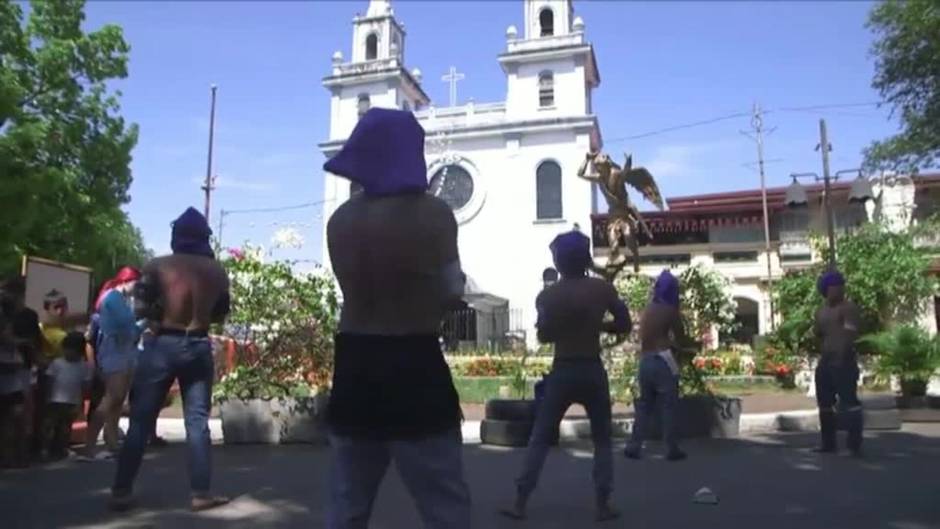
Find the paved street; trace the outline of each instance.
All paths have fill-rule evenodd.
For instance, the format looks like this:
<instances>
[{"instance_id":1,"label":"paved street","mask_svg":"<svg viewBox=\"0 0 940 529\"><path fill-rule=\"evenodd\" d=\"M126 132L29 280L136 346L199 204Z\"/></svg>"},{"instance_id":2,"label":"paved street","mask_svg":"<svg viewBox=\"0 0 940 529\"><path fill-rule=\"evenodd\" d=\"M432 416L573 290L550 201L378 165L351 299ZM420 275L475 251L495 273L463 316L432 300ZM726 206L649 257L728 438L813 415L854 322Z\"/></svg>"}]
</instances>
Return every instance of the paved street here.
<instances>
[{"instance_id":1,"label":"paved street","mask_svg":"<svg viewBox=\"0 0 940 529\"><path fill-rule=\"evenodd\" d=\"M654 456L638 462L616 458L616 504L625 512L625 519L607 526L638 528L883 528L916 529L940 527L940 425L908 425L903 432L872 433L867 439L868 458L859 462L843 456L819 456L808 451L815 441L813 434L783 434L735 440L702 440L685 443L691 459L674 465ZM233 504L213 512L195 515L188 512L184 445L177 444L149 455L138 484L140 507L122 519L105 511L105 503L113 463L60 463L41 468L0 473L0 527L12 528L315 528L323 526L328 451L322 447L300 446L270 447L246 446L220 446L215 449L215 482L219 491L237 496ZM529 522L519 523L500 519L493 513L512 491L511 479L520 465L522 451L468 445L465 450L467 470L474 498L475 528L574 528L591 526L590 445L568 444L550 454L541 485L532 501ZM382 487L375 509L373 529L420 528L416 512L394 469ZM693 505L691 495L702 486L710 486L722 499L718 506Z\"/></svg>"}]
</instances>

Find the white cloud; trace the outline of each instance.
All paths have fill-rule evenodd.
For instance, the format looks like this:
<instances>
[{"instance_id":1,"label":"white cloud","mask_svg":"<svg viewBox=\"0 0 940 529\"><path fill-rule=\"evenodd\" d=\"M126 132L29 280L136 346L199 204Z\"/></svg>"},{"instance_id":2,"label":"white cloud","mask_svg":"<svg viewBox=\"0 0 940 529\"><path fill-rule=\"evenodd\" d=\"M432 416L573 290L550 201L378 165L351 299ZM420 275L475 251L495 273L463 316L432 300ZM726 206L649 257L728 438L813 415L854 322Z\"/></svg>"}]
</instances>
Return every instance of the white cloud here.
<instances>
[{"instance_id":1,"label":"white cloud","mask_svg":"<svg viewBox=\"0 0 940 529\"><path fill-rule=\"evenodd\" d=\"M656 148L655 153L649 162L644 163L640 160L634 160L634 165L644 166L661 182L665 179L677 177L688 177L698 172L703 166L701 158L737 145L733 142L726 140L699 143L667 145Z\"/></svg>"}]
</instances>

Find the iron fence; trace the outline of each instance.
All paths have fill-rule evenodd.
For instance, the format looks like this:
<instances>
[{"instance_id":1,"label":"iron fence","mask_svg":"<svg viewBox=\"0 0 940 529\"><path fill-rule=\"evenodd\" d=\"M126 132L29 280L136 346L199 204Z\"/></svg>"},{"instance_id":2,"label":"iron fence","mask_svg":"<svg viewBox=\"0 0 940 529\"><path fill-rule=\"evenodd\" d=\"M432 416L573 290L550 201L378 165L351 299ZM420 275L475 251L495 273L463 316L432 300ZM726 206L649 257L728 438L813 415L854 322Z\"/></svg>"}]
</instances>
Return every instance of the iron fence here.
<instances>
[{"instance_id":1,"label":"iron fence","mask_svg":"<svg viewBox=\"0 0 940 529\"><path fill-rule=\"evenodd\" d=\"M510 351L525 346L527 324L523 309L498 308L491 310L477 310L472 308L452 311L445 317L441 332L445 351L451 354L473 354L484 351L497 353Z\"/></svg>"}]
</instances>

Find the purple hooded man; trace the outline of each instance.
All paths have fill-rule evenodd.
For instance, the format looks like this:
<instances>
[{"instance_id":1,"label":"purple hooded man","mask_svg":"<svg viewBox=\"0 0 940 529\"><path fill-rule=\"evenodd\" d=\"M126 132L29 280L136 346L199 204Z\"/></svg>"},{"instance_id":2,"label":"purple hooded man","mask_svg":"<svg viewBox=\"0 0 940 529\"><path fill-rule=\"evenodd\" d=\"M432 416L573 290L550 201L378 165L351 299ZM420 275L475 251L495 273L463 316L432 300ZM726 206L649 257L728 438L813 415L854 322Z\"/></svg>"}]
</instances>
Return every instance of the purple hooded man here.
<instances>
[{"instance_id":1,"label":"purple hooded man","mask_svg":"<svg viewBox=\"0 0 940 529\"><path fill-rule=\"evenodd\" d=\"M607 374L600 357L600 336L602 332L624 334L631 330L631 322L627 308L611 284L599 278L588 277L587 272L592 263L590 240L577 230L558 235L550 245L555 266L562 279L547 286L536 298L538 338L541 342L554 344L554 359L549 381L544 385L544 396L539 403L522 470L516 481L516 499L511 506L500 511L503 515L515 519L525 519L527 502L536 485L550 446L554 441L559 423L572 403L582 404L589 416L594 446L594 473L597 521L617 518L620 514L608 504L613 485L613 472L611 436L611 408ZM608 315L613 317L613 321L604 321Z\"/></svg>"},{"instance_id":2,"label":"purple hooded man","mask_svg":"<svg viewBox=\"0 0 940 529\"><path fill-rule=\"evenodd\" d=\"M470 496L463 474L459 400L440 346L439 331L447 309L459 303L464 293L464 276L461 271L457 243L457 222L448 204L428 194L427 168L424 157L424 131L410 112L372 108L360 120L340 151L323 166L325 170L358 184L363 190L338 208L327 223L327 241L332 267L344 297L335 344L335 366L328 410L333 463L327 528L340 529L367 526L379 484L392 458L418 506L426 527L465 529L470 527Z\"/></svg>"},{"instance_id":3,"label":"purple hooded man","mask_svg":"<svg viewBox=\"0 0 940 529\"><path fill-rule=\"evenodd\" d=\"M640 391L639 399L635 403L635 418L630 440L623 453L627 458L636 459L640 458L649 423L657 411L661 414L663 437L667 450L666 459L670 461L678 461L686 458L686 454L679 449L676 434L675 410L678 402L679 368L675 358L676 350L685 337L680 310L680 285L678 280L669 270L664 270L655 281L651 301L643 313L640 326L640 339L638 383Z\"/></svg>"},{"instance_id":4,"label":"purple hooded man","mask_svg":"<svg viewBox=\"0 0 940 529\"><path fill-rule=\"evenodd\" d=\"M824 301L815 316L815 333L820 342L821 357L815 371L816 396L819 412L821 444L816 450L824 454L837 451L836 431L837 427L836 408L844 415L847 432L847 447L853 456L861 455L863 419L862 407L857 395L857 383L859 375L855 345L859 334L860 316L858 308L845 297L845 278L837 270L829 270L821 275L817 283L818 290Z\"/></svg>"}]
</instances>

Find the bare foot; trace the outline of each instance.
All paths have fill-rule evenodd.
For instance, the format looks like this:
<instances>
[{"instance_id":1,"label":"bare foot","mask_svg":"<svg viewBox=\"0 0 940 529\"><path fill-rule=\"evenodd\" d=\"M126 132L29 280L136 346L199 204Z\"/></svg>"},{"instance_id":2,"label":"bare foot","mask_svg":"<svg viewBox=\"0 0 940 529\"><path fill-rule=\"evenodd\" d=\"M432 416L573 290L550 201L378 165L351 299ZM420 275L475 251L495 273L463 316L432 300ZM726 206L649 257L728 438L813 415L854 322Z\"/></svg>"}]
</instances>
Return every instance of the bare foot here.
<instances>
[{"instance_id":1,"label":"bare foot","mask_svg":"<svg viewBox=\"0 0 940 529\"><path fill-rule=\"evenodd\" d=\"M502 515L508 518L515 520L525 520L526 516L525 509L515 505L514 506L500 509L499 512Z\"/></svg>"},{"instance_id":2,"label":"bare foot","mask_svg":"<svg viewBox=\"0 0 940 529\"><path fill-rule=\"evenodd\" d=\"M604 505L597 508L596 518L595 518L597 522L601 522L613 520L618 518L622 515L619 511L613 508L608 505Z\"/></svg>"},{"instance_id":3,"label":"bare foot","mask_svg":"<svg viewBox=\"0 0 940 529\"><path fill-rule=\"evenodd\" d=\"M109 501L109 507L112 511L119 512L124 512L130 509L133 505L133 498L129 493L124 495L112 495Z\"/></svg>"},{"instance_id":4,"label":"bare foot","mask_svg":"<svg viewBox=\"0 0 940 529\"><path fill-rule=\"evenodd\" d=\"M191 510L195 512L203 511L227 504L231 501L230 498L223 496L194 496L191 500Z\"/></svg>"}]
</instances>

